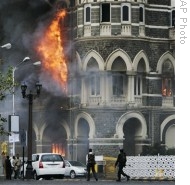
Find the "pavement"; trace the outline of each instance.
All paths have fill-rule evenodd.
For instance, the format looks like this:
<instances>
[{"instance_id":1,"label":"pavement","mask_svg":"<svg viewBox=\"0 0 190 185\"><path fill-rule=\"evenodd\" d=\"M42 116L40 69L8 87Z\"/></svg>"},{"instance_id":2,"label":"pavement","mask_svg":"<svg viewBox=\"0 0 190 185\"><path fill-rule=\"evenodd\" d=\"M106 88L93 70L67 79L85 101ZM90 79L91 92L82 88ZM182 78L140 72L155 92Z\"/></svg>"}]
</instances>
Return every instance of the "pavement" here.
<instances>
[{"instance_id":1,"label":"pavement","mask_svg":"<svg viewBox=\"0 0 190 185\"><path fill-rule=\"evenodd\" d=\"M162 177L147 177L145 178L141 177L139 178L131 178L130 181L146 181L144 182L149 181L169 181L173 182L171 181L175 182L175 179L174 178ZM104 177L100 177L102 178L98 178L102 181L115 181L115 178L110 179L109 177L109 179ZM74 180L73 181L78 179L81 180L87 180L84 178L79 178L73 179L72 179L66 178L62 179L62 181L67 180L67 181L71 181ZM7 181L4 175L0 175L0 182L5 180L6 181ZM21 181L29 181L26 179L19 179L20 182ZM53 179L58 181L60 179ZM30 181L33 181L33 179L30 179ZM125 181L125 179L122 179L122 181ZM14 181L18 181L18 180L12 180ZM42 178L41 180L43 180Z\"/></svg>"},{"instance_id":2,"label":"pavement","mask_svg":"<svg viewBox=\"0 0 190 185\"><path fill-rule=\"evenodd\" d=\"M76 179L62 179L44 180L37 180L37 181L32 179L30 180L5 180L5 179L0 180L0 184L3 185L63 185L61 184L68 185L78 185L76 184L83 185L91 185L95 184L102 185L113 185L122 184L139 185L144 185L142 184L151 185L175 185L175 182L173 181L141 181L131 180L127 181L124 179L120 182L116 182L116 180L99 179L98 181L94 181L96 180L93 178L89 180L91 181L86 181L86 179L84 178L78 178Z\"/></svg>"}]
</instances>

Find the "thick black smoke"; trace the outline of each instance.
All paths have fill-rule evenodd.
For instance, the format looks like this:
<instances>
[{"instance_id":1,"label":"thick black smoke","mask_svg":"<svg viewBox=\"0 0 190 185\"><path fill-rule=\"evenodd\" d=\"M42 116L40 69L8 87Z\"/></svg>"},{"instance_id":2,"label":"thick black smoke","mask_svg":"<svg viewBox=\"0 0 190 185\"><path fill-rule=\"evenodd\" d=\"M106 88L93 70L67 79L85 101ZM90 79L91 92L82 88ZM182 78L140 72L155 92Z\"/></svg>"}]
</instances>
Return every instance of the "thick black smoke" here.
<instances>
[{"instance_id":1,"label":"thick black smoke","mask_svg":"<svg viewBox=\"0 0 190 185\"><path fill-rule=\"evenodd\" d=\"M1 0L0 3L0 45L11 42L12 46L11 51L5 51L1 50L0 57L4 60L3 66L5 70L9 66L15 66L23 60L27 56L31 57L31 62L34 62L40 60L35 52L35 46L37 38L39 35L43 36L43 30L47 25L52 18L57 8L61 6L67 6L67 0ZM30 84L37 80L37 76L35 72L36 72L32 65L25 64L18 68L20 69L15 74L16 80L20 82L25 81ZM56 89L48 86L47 85L50 81L46 75L45 78L43 74L39 74L41 80L47 80L43 82L48 87L43 87L47 90L52 89Z\"/></svg>"},{"instance_id":2,"label":"thick black smoke","mask_svg":"<svg viewBox=\"0 0 190 185\"><path fill-rule=\"evenodd\" d=\"M36 57L33 53L33 47L32 43L34 38L32 36L38 26L39 22L43 21L49 17L51 17L51 13L55 2L50 3L52 4L47 3L47 1L43 0L4 0L0 2L0 34L1 32L0 40L1 44L3 44L9 42L12 44L12 48L7 61L7 59L6 58L6 62L11 63L9 64L17 63L17 61L21 61L23 57L30 55L33 55L34 59Z\"/></svg>"}]
</instances>

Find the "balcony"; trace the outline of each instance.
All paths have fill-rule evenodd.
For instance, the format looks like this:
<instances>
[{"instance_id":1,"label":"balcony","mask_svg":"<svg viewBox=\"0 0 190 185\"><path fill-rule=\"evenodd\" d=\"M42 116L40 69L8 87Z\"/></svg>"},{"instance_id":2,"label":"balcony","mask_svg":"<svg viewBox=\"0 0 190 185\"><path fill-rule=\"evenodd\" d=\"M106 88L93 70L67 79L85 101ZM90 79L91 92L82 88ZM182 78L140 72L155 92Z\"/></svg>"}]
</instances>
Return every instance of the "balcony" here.
<instances>
[{"instance_id":1,"label":"balcony","mask_svg":"<svg viewBox=\"0 0 190 185\"><path fill-rule=\"evenodd\" d=\"M107 23L102 23L100 26L100 36L111 36L111 24L109 23L105 24Z\"/></svg>"},{"instance_id":2,"label":"balcony","mask_svg":"<svg viewBox=\"0 0 190 185\"><path fill-rule=\"evenodd\" d=\"M175 39L175 28L173 27L174 28L170 28L169 31L169 38L171 39Z\"/></svg>"},{"instance_id":3,"label":"balcony","mask_svg":"<svg viewBox=\"0 0 190 185\"><path fill-rule=\"evenodd\" d=\"M125 96L112 96L111 99L111 105L117 106L120 107L126 105L127 99L127 97Z\"/></svg>"},{"instance_id":4,"label":"balcony","mask_svg":"<svg viewBox=\"0 0 190 185\"><path fill-rule=\"evenodd\" d=\"M91 25L84 25L84 37L87 36L91 36Z\"/></svg>"},{"instance_id":5,"label":"balcony","mask_svg":"<svg viewBox=\"0 0 190 185\"><path fill-rule=\"evenodd\" d=\"M122 24L121 27L121 35L124 36L131 36L131 25L127 24Z\"/></svg>"},{"instance_id":6,"label":"balcony","mask_svg":"<svg viewBox=\"0 0 190 185\"><path fill-rule=\"evenodd\" d=\"M139 36L141 37L145 37L145 26L144 25L140 25L139 28Z\"/></svg>"},{"instance_id":7,"label":"balcony","mask_svg":"<svg viewBox=\"0 0 190 185\"><path fill-rule=\"evenodd\" d=\"M92 96L90 97L89 98L89 105L99 105L102 101L102 97L100 96Z\"/></svg>"},{"instance_id":8,"label":"balcony","mask_svg":"<svg viewBox=\"0 0 190 185\"><path fill-rule=\"evenodd\" d=\"M163 97L162 100L162 106L165 107L174 107L174 97L170 97L172 96L168 97Z\"/></svg>"}]
</instances>

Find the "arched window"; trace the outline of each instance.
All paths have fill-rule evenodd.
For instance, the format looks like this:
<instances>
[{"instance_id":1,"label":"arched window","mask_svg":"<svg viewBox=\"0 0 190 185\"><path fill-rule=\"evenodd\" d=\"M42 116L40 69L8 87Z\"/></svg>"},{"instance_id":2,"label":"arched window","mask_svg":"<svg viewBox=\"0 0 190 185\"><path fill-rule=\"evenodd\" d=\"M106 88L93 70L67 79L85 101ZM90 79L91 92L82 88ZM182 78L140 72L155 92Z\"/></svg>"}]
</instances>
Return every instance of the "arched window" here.
<instances>
[{"instance_id":1,"label":"arched window","mask_svg":"<svg viewBox=\"0 0 190 185\"><path fill-rule=\"evenodd\" d=\"M123 82L124 84L123 75L122 74L116 73L114 75L113 73L112 80L113 85L112 88L113 86L112 92L113 90L113 95L114 95L118 96L123 95L123 89L124 85Z\"/></svg>"},{"instance_id":2,"label":"arched window","mask_svg":"<svg viewBox=\"0 0 190 185\"><path fill-rule=\"evenodd\" d=\"M129 21L129 7L125 5L125 6L122 7L122 21Z\"/></svg>"},{"instance_id":3,"label":"arched window","mask_svg":"<svg viewBox=\"0 0 190 185\"><path fill-rule=\"evenodd\" d=\"M125 75L127 68L126 70L126 65L124 61L121 57L117 57L113 63L112 66L112 91L114 96L120 96L124 94L124 83L126 83ZM125 85L126 87L126 84Z\"/></svg>"},{"instance_id":4,"label":"arched window","mask_svg":"<svg viewBox=\"0 0 190 185\"><path fill-rule=\"evenodd\" d=\"M88 82L90 90L90 95L95 96L100 95L100 76L98 72L99 71L98 64L95 58L93 57L91 57L88 63L87 67L87 71L89 71L89 75Z\"/></svg>"},{"instance_id":5,"label":"arched window","mask_svg":"<svg viewBox=\"0 0 190 185\"><path fill-rule=\"evenodd\" d=\"M90 13L91 15L90 11L90 7L86 7L86 16L85 20L86 18L85 22L90 22L91 21L90 18Z\"/></svg>"},{"instance_id":6,"label":"arched window","mask_svg":"<svg viewBox=\"0 0 190 185\"><path fill-rule=\"evenodd\" d=\"M95 96L100 95L100 76L97 74L92 74L90 77L91 92L91 95Z\"/></svg>"},{"instance_id":7,"label":"arched window","mask_svg":"<svg viewBox=\"0 0 190 185\"><path fill-rule=\"evenodd\" d=\"M172 10L171 15L171 26L174 27L175 27L175 10Z\"/></svg>"},{"instance_id":8,"label":"arched window","mask_svg":"<svg viewBox=\"0 0 190 185\"><path fill-rule=\"evenodd\" d=\"M139 9L139 22L144 22L144 9L145 8L141 7Z\"/></svg>"},{"instance_id":9,"label":"arched window","mask_svg":"<svg viewBox=\"0 0 190 185\"><path fill-rule=\"evenodd\" d=\"M162 76L163 74L162 81L162 96L173 96L174 92L174 70L172 64L169 60L168 60L164 62L162 68Z\"/></svg>"},{"instance_id":10,"label":"arched window","mask_svg":"<svg viewBox=\"0 0 190 185\"><path fill-rule=\"evenodd\" d=\"M143 58L141 58L138 64L137 70L137 74L134 79L134 95L137 96L141 96L142 94L143 78L143 76L145 72L145 67L146 69L145 65L145 62Z\"/></svg>"}]
</instances>

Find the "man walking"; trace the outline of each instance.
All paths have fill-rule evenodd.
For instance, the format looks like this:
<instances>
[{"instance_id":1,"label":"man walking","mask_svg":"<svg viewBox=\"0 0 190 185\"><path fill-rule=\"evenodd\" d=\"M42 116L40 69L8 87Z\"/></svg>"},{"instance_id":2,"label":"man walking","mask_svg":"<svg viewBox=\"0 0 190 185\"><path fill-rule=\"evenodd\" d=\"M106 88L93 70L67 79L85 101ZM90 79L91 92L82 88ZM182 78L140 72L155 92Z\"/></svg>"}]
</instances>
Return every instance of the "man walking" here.
<instances>
[{"instance_id":1,"label":"man walking","mask_svg":"<svg viewBox=\"0 0 190 185\"><path fill-rule=\"evenodd\" d=\"M96 164L95 160L95 156L92 152L92 149L89 149L89 152L86 156L87 171L87 181L90 181L90 170L92 170L93 175L96 181L98 181L97 175L95 169L95 164Z\"/></svg>"},{"instance_id":2,"label":"man walking","mask_svg":"<svg viewBox=\"0 0 190 185\"><path fill-rule=\"evenodd\" d=\"M124 149L120 149L120 153L118 155L117 159L115 163L115 167L119 166L118 167L118 179L116 181L120 182L121 180L121 175L125 176L126 178L127 176L127 182L130 178L131 177L123 172L123 167L127 166L126 165L126 160L127 162L126 157L126 155L124 151L122 150Z\"/></svg>"}]
</instances>

